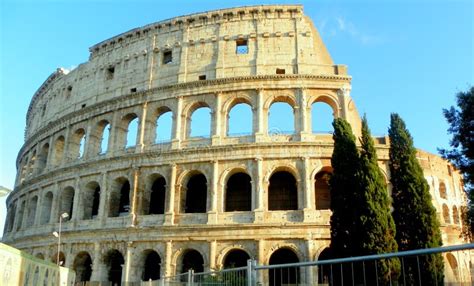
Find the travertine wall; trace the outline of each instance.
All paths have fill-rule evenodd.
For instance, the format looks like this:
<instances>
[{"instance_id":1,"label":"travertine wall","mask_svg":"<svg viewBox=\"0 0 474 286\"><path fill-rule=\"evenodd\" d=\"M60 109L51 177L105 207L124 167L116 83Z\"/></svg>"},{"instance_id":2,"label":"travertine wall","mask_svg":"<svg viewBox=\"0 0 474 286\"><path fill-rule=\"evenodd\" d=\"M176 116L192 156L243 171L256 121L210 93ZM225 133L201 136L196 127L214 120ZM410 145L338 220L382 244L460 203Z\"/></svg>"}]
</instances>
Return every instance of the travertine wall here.
<instances>
[{"instance_id":1,"label":"travertine wall","mask_svg":"<svg viewBox=\"0 0 474 286\"><path fill-rule=\"evenodd\" d=\"M360 128L360 118L350 95L351 79L342 65L334 65L311 21L303 15L301 6L256 6L215 11L176 18L129 31L92 47L90 60L70 72L60 69L50 76L33 97L27 116L26 141L19 153L17 162L18 172L15 189L8 199L8 214L3 241L34 254L41 254L48 259L56 257L56 240L50 233L57 230L59 215L67 211L72 218L62 223L65 263L67 267L77 268L77 256L87 253L92 261L92 281L107 281L107 257L110 250L118 250L124 258L122 281L140 281L146 254L153 249L161 258L161 275L172 275L180 272L183 256L190 249L198 251L203 258L205 270L221 268L228 253L240 248L261 264L268 264L271 255L280 249L291 249L300 261L316 259L329 244L329 210L317 207L316 176L321 171L329 171L333 142L330 134L313 134L311 125L312 103L327 104L333 111L333 116L347 119L358 136ZM434 204L439 212L445 244L460 244L460 209L465 203L460 176L447 162L434 155L419 151L419 157L430 185ZM295 181L295 209L275 210L269 206L271 177L280 172L288 173ZM228 212L225 207L229 178L236 173L246 173L251 179L250 208L244 211ZM269 133L268 116L271 103L287 102L294 111L294 134ZM252 109L252 134L236 137L228 135L228 118L231 109L238 103L247 103ZM206 178L205 212L186 213L188 182L199 173ZM211 111L211 137L190 137L190 117L198 107L209 107ZM172 112L173 125L170 142L156 142L156 121L166 112ZM153 185L157 178L164 178L163 213L149 214ZM381 168L389 179L387 137L376 138ZM139 126L135 142L126 147L129 123L136 118ZM110 129L106 152L100 148L107 125ZM237 43L247 40L247 53L237 53ZM130 190L123 205L122 188L125 182L129 182ZM458 266L467 269L467 256L462 253ZM96 188L100 188L96 208L92 203ZM172 52L172 62L164 64L168 52ZM276 74L276 69L284 69L286 74ZM125 211L115 211L119 202Z\"/></svg>"}]
</instances>

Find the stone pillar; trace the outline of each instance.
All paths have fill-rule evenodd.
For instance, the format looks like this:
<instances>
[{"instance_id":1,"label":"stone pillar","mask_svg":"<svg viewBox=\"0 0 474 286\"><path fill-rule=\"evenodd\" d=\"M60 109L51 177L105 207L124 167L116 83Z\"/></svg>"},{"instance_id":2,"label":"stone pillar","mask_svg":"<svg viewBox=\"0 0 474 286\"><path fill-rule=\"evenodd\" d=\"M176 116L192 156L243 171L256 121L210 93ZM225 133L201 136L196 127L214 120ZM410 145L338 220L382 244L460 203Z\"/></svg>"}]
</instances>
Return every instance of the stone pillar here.
<instances>
[{"instance_id":1,"label":"stone pillar","mask_svg":"<svg viewBox=\"0 0 474 286\"><path fill-rule=\"evenodd\" d=\"M176 164L172 164L170 167L170 174L169 183L166 192L166 198L165 205L166 209L165 216L165 220L164 225L174 225L175 203L176 181L176 176L177 168Z\"/></svg>"},{"instance_id":2,"label":"stone pillar","mask_svg":"<svg viewBox=\"0 0 474 286\"><path fill-rule=\"evenodd\" d=\"M67 126L66 129L64 137L64 140L63 153L61 157L61 161L56 165L60 166L64 165L64 163L70 160L69 152L70 144L70 137L71 139L70 132L70 126Z\"/></svg>"},{"instance_id":3,"label":"stone pillar","mask_svg":"<svg viewBox=\"0 0 474 286\"><path fill-rule=\"evenodd\" d=\"M85 138L83 154L82 159L86 159L91 157L95 155L93 154L91 154L91 148L92 150L95 148L92 148L93 146L91 143L91 133L92 129L91 126L91 122L89 119L88 122L85 132Z\"/></svg>"},{"instance_id":4,"label":"stone pillar","mask_svg":"<svg viewBox=\"0 0 474 286\"><path fill-rule=\"evenodd\" d=\"M147 115L148 103L147 101L143 103L142 109L142 113L139 119L139 124L137 148L136 147L136 152L141 153L142 153L145 147L147 142L145 136L146 136L145 132L147 123Z\"/></svg>"},{"instance_id":5,"label":"stone pillar","mask_svg":"<svg viewBox=\"0 0 474 286\"><path fill-rule=\"evenodd\" d=\"M51 160L53 159L54 155L54 148L53 144L54 144L53 140L53 136L50 136L48 142L49 146L48 153L46 160L45 169L48 169L51 165Z\"/></svg>"},{"instance_id":6,"label":"stone pillar","mask_svg":"<svg viewBox=\"0 0 474 286\"><path fill-rule=\"evenodd\" d=\"M222 135L222 114L221 110L222 100L222 93L218 92L219 93L215 93L216 100L214 109L212 113L212 131L211 129L212 136L211 141L212 145L218 145L221 143Z\"/></svg>"},{"instance_id":7,"label":"stone pillar","mask_svg":"<svg viewBox=\"0 0 474 286\"><path fill-rule=\"evenodd\" d=\"M136 226L138 222L137 217L139 213L139 200L141 192L141 190L139 184L139 180L140 170L138 167L134 167L133 170L133 179L131 205L131 213L130 211L132 221L131 222L131 226L134 227Z\"/></svg>"},{"instance_id":8,"label":"stone pillar","mask_svg":"<svg viewBox=\"0 0 474 286\"><path fill-rule=\"evenodd\" d=\"M43 192L43 188L39 186L38 191L38 197L36 209L35 218L33 224L34 226L39 225L39 223L42 213L43 198L44 198ZM8 223L8 217L7 220L6 219L5 224Z\"/></svg>"},{"instance_id":9,"label":"stone pillar","mask_svg":"<svg viewBox=\"0 0 474 286\"><path fill-rule=\"evenodd\" d=\"M259 222L263 221L264 204L264 200L263 177L263 159L259 157L255 159L255 169L254 178L255 178L253 186L253 190L254 192L252 197L254 198L253 209L255 217L254 218L254 222Z\"/></svg>"},{"instance_id":10,"label":"stone pillar","mask_svg":"<svg viewBox=\"0 0 474 286\"><path fill-rule=\"evenodd\" d=\"M173 115L173 129L172 148L175 149L179 149L183 131L181 130L183 125L183 120L186 120L183 116L182 110L183 104L183 100L182 96L178 96L177 99L177 106L176 111Z\"/></svg>"},{"instance_id":11,"label":"stone pillar","mask_svg":"<svg viewBox=\"0 0 474 286\"><path fill-rule=\"evenodd\" d=\"M204 271L214 271L218 270L216 266L216 251L217 245L216 240L214 240L209 243L209 269Z\"/></svg>"},{"instance_id":12,"label":"stone pillar","mask_svg":"<svg viewBox=\"0 0 474 286\"><path fill-rule=\"evenodd\" d=\"M112 118L111 127L109 134L109 140L108 151L110 150L111 152L106 152L109 154L113 153L118 150L121 149L119 145L119 143L123 142L123 140L118 140L121 138L119 138L121 134L120 130L123 129L120 125L119 111L115 111Z\"/></svg>"},{"instance_id":13,"label":"stone pillar","mask_svg":"<svg viewBox=\"0 0 474 286\"><path fill-rule=\"evenodd\" d=\"M126 251L125 264L122 268L122 281L128 283L138 282L137 276L137 272L136 261L134 261L135 255L134 256L135 248L134 243L132 242L128 242Z\"/></svg>"},{"instance_id":14,"label":"stone pillar","mask_svg":"<svg viewBox=\"0 0 474 286\"><path fill-rule=\"evenodd\" d=\"M80 189L80 178L76 176L74 183L74 191L73 206L73 210L71 215L70 213L70 221L75 221L80 220L82 219L83 211L83 205L82 201L83 193Z\"/></svg>"},{"instance_id":15,"label":"stone pillar","mask_svg":"<svg viewBox=\"0 0 474 286\"><path fill-rule=\"evenodd\" d=\"M171 276L175 274L173 271L172 266L172 260L171 262L172 256L172 241L168 241L166 242L165 257L165 268L164 275L161 276Z\"/></svg>"},{"instance_id":16,"label":"stone pillar","mask_svg":"<svg viewBox=\"0 0 474 286\"><path fill-rule=\"evenodd\" d=\"M297 96L299 108L298 113L299 115L297 119L299 123L299 130L296 131L299 135L301 141L305 141L308 140L308 135L312 134L311 127L310 117L309 115L311 111L310 107L308 107L307 102L306 89L301 87L298 91L298 96Z\"/></svg>"},{"instance_id":17,"label":"stone pillar","mask_svg":"<svg viewBox=\"0 0 474 286\"><path fill-rule=\"evenodd\" d=\"M265 116L264 111L264 90L262 89L258 89L257 92L257 106L253 108L253 113L254 111L253 117L255 118L254 123L254 130L255 142L260 142L264 140L264 138L267 134L267 127L265 123L266 123L264 119Z\"/></svg>"},{"instance_id":18,"label":"stone pillar","mask_svg":"<svg viewBox=\"0 0 474 286\"><path fill-rule=\"evenodd\" d=\"M101 246L99 242L94 242L94 246L93 261L92 265L91 282L104 282L108 280L107 277L107 268L101 258Z\"/></svg>"},{"instance_id":19,"label":"stone pillar","mask_svg":"<svg viewBox=\"0 0 474 286\"><path fill-rule=\"evenodd\" d=\"M305 274L306 274L304 278L306 279L306 284L310 285L312 281L316 281L315 276L317 280L317 273L318 275L317 267L309 267L302 273L300 273L303 278L304 273ZM306 257L305 261L311 261L313 260L314 250L313 240L309 238L307 238L306 240L305 238L306 250ZM300 269L304 270L304 267Z\"/></svg>"},{"instance_id":20,"label":"stone pillar","mask_svg":"<svg viewBox=\"0 0 474 286\"><path fill-rule=\"evenodd\" d=\"M107 204L109 195L111 190L108 190L107 182L107 172L103 172L102 175L100 187L100 199L99 204L98 217L100 221L100 225L102 226L104 225L108 215L108 206ZM108 191L106 192L107 189Z\"/></svg>"},{"instance_id":21,"label":"stone pillar","mask_svg":"<svg viewBox=\"0 0 474 286\"><path fill-rule=\"evenodd\" d=\"M311 176L310 159L307 157L303 157L300 159L301 181L301 187L300 189L302 193L303 197L303 213L304 217L303 219L305 222L314 221L316 217L315 208L315 200L314 185Z\"/></svg>"},{"instance_id":22,"label":"stone pillar","mask_svg":"<svg viewBox=\"0 0 474 286\"><path fill-rule=\"evenodd\" d=\"M216 224L217 222L217 202L218 186L219 174L218 161L212 161L212 174L211 185L208 192L208 224Z\"/></svg>"},{"instance_id":23,"label":"stone pillar","mask_svg":"<svg viewBox=\"0 0 474 286\"><path fill-rule=\"evenodd\" d=\"M182 40L183 45L181 45L180 56L178 74L177 73L178 79L178 83L186 82L187 80L187 65L188 59L187 61L188 55L188 46L183 44L188 42L188 35L189 25L185 25L187 26L182 30L181 36L182 34L181 42ZM195 55L191 55L192 57Z\"/></svg>"},{"instance_id":24,"label":"stone pillar","mask_svg":"<svg viewBox=\"0 0 474 286\"><path fill-rule=\"evenodd\" d=\"M266 265L265 256L265 249L266 241L264 240L258 240L257 251L258 254L257 259L257 264L260 265ZM268 284L264 282L268 281L268 271L257 271L257 285L265 285Z\"/></svg>"}]
</instances>

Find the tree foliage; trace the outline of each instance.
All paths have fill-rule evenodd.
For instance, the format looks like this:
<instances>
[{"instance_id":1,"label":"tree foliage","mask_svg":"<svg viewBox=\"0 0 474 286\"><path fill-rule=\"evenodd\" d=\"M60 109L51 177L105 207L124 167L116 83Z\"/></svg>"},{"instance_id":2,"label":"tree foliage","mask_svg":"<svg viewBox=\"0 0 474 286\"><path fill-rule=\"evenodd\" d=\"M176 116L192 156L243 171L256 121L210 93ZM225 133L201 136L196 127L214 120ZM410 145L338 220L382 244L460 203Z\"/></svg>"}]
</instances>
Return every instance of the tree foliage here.
<instances>
[{"instance_id":1,"label":"tree foliage","mask_svg":"<svg viewBox=\"0 0 474 286\"><path fill-rule=\"evenodd\" d=\"M466 226L464 233L467 238L473 239L474 231L474 86L465 92L460 92L456 94L457 106L452 106L448 109L443 109L444 115L450 126L448 130L448 134L452 134L452 138L450 142L451 150L441 149L439 150L443 157L447 159L455 165L463 175L465 187L464 188L468 196L468 207L463 213L462 217Z\"/></svg>"},{"instance_id":2,"label":"tree foliage","mask_svg":"<svg viewBox=\"0 0 474 286\"><path fill-rule=\"evenodd\" d=\"M437 247L442 245L440 227L435 208L432 203L428 184L424 177L422 169L416 157L416 150L413 145L413 140L403 121L398 114L391 114L391 119L389 131L390 143L390 164L393 204L393 216L396 226L396 239L400 251ZM430 285L442 284L444 277L444 269L443 260L441 255L420 256L420 271L423 284ZM418 279L416 260L412 261L408 260L405 264L405 272L410 286Z\"/></svg>"}]
</instances>

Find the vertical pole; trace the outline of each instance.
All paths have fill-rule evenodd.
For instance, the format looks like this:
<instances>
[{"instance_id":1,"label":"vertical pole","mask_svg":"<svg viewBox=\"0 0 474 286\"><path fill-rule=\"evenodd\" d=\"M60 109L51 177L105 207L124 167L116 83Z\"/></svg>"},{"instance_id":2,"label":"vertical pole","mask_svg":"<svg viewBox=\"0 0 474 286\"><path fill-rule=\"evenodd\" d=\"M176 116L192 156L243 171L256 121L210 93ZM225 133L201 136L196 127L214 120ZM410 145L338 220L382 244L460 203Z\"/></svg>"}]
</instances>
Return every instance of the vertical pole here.
<instances>
[{"instance_id":1,"label":"vertical pole","mask_svg":"<svg viewBox=\"0 0 474 286\"><path fill-rule=\"evenodd\" d=\"M421 276L420 269L419 260L419 256L417 256L417 262L418 276L419 284L420 286L422 285L421 282Z\"/></svg>"},{"instance_id":2,"label":"vertical pole","mask_svg":"<svg viewBox=\"0 0 474 286\"><path fill-rule=\"evenodd\" d=\"M247 282L247 286L252 286L252 262L254 262L250 259L248 260L247 261L247 267L246 272Z\"/></svg>"},{"instance_id":3,"label":"vertical pole","mask_svg":"<svg viewBox=\"0 0 474 286\"><path fill-rule=\"evenodd\" d=\"M406 285L405 274L404 262L404 258L402 256L402 270L403 280L403 284L404 286Z\"/></svg>"},{"instance_id":4,"label":"vertical pole","mask_svg":"<svg viewBox=\"0 0 474 286\"><path fill-rule=\"evenodd\" d=\"M379 285L378 280L378 273L377 266L377 262L375 259L374 263L375 267L376 281L376 285L378 286Z\"/></svg>"},{"instance_id":5,"label":"vertical pole","mask_svg":"<svg viewBox=\"0 0 474 286\"><path fill-rule=\"evenodd\" d=\"M60 266L60 253L61 237L61 229L62 217L60 214L59 221L59 226L58 239L58 243L57 260L57 265Z\"/></svg>"}]
</instances>

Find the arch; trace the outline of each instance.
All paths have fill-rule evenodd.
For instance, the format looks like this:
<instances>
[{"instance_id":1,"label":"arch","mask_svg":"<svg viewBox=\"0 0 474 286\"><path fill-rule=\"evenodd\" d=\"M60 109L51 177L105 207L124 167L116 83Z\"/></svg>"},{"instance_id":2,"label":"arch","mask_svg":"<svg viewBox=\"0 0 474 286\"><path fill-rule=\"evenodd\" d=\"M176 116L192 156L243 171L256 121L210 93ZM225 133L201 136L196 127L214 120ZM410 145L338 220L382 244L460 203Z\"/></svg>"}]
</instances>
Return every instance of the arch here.
<instances>
[{"instance_id":1,"label":"arch","mask_svg":"<svg viewBox=\"0 0 474 286\"><path fill-rule=\"evenodd\" d=\"M252 109L251 105L247 102L238 102L236 101L227 114L227 122L226 126L227 130L226 136L242 136L251 135L253 131L253 116Z\"/></svg>"},{"instance_id":2,"label":"arch","mask_svg":"<svg viewBox=\"0 0 474 286\"><path fill-rule=\"evenodd\" d=\"M330 268L329 266L326 267L322 266L318 268L318 283L325 284L329 284L330 279L331 275ZM318 262L320 260L327 260L332 258L331 254L330 249L329 247L326 247L320 254L318 258Z\"/></svg>"},{"instance_id":3,"label":"arch","mask_svg":"<svg viewBox=\"0 0 474 286\"><path fill-rule=\"evenodd\" d=\"M268 210L298 210L298 202L297 183L295 178L290 172L286 171L277 171L272 174L269 180L268 195Z\"/></svg>"},{"instance_id":4,"label":"arch","mask_svg":"<svg viewBox=\"0 0 474 286\"><path fill-rule=\"evenodd\" d=\"M453 220L453 224L459 225L459 215L458 210L456 206L453 206L452 212Z\"/></svg>"},{"instance_id":5,"label":"arch","mask_svg":"<svg viewBox=\"0 0 474 286\"><path fill-rule=\"evenodd\" d=\"M192 249L188 249L182 254L181 265L181 273L185 273L189 271L191 269L193 269L195 273L202 272L204 271L204 260L202 255L196 250Z\"/></svg>"},{"instance_id":6,"label":"arch","mask_svg":"<svg viewBox=\"0 0 474 286\"><path fill-rule=\"evenodd\" d=\"M53 152L54 150L52 164L56 166L61 164L63 159L64 152L65 140L64 136L60 135L55 141L54 146Z\"/></svg>"},{"instance_id":7,"label":"arch","mask_svg":"<svg viewBox=\"0 0 474 286\"><path fill-rule=\"evenodd\" d=\"M331 198L330 195L329 180L332 172L330 168L324 168L315 175L315 204L316 210L326 210L330 209Z\"/></svg>"},{"instance_id":8,"label":"arch","mask_svg":"<svg viewBox=\"0 0 474 286\"><path fill-rule=\"evenodd\" d=\"M211 134L212 125L212 115L211 117L212 112L211 108L205 103L199 103L195 105L193 111L189 113L190 115L188 119L188 125L187 123L188 128L187 133L188 137L200 137L209 138Z\"/></svg>"},{"instance_id":9,"label":"arch","mask_svg":"<svg viewBox=\"0 0 474 286\"><path fill-rule=\"evenodd\" d=\"M73 211L75 192L74 188L73 188L69 186L63 189L60 196L60 201L58 219L60 215L64 213L68 213L69 217L69 219L72 218L73 212Z\"/></svg>"},{"instance_id":10,"label":"arch","mask_svg":"<svg viewBox=\"0 0 474 286\"><path fill-rule=\"evenodd\" d=\"M47 161L49 153L49 143L45 143L42 147L39 154L38 159L38 172L41 173L45 170L44 169L47 165Z\"/></svg>"},{"instance_id":11,"label":"arch","mask_svg":"<svg viewBox=\"0 0 474 286\"><path fill-rule=\"evenodd\" d=\"M247 260L251 259L250 258L249 254L245 251L241 249L233 249L229 251L228 251L224 257L223 262L223 266L225 269L230 268L242 267L247 265Z\"/></svg>"},{"instance_id":12,"label":"arch","mask_svg":"<svg viewBox=\"0 0 474 286\"><path fill-rule=\"evenodd\" d=\"M122 267L124 263L124 258L121 252L115 249L111 249L104 255L103 260L108 270L108 281L112 282L112 285L121 285L122 277Z\"/></svg>"},{"instance_id":13,"label":"arch","mask_svg":"<svg viewBox=\"0 0 474 286\"><path fill-rule=\"evenodd\" d=\"M68 154L69 152L69 158L73 159L82 158L84 154L85 145L86 133L84 129L82 128L78 128L71 137L69 145L69 149Z\"/></svg>"},{"instance_id":14,"label":"arch","mask_svg":"<svg viewBox=\"0 0 474 286\"><path fill-rule=\"evenodd\" d=\"M37 253L35 256L36 258L44 260L44 255L41 253Z\"/></svg>"},{"instance_id":15,"label":"arch","mask_svg":"<svg viewBox=\"0 0 474 286\"><path fill-rule=\"evenodd\" d=\"M60 252L59 253L59 261L58 258L58 253L56 252L52 255L51 259L51 263L52 262L57 265L64 266L66 261L66 259L65 255L62 251Z\"/></svg>"},{"instance_id":16,"label":"arch","mask_svg":"<svg viewBox=\"0 0 474 286\"><path fill-rule=\"evenodd\" d=\"M150 190L149 203L147 214L164 214L165 210L166 183L164 176L156 175L151 178L152 181Z\"/></svg>"},{"instance_id":17,"label":"arch","mask_svg":"<svg viewBox=\"0 0 474 286\"><path fill-rule=\"evenodd\" d=\"M442 199L447 199L447 191L446 186L444 182L439 182L439 194Z\"/></svg>"},{"instance_id":18,"label":"arch","mask_svg":"<svg viewBox=\"0 0 474 286\"><path fill-rule=\"evenodd\" d=\"M26 202L27 201L23 200L20 205L20 208L18 214L18 219L17 223L16 230L20 230L22 227L23 220L23 216L25 211L26 206Z\"/></svg>"},{"instance_id":19,"label":"arch","mask_svg":"<svg viewBox=\"0 0 474 286\"><path fill-rule=\"evenodd\" d=\"M459 281L459 268L458 263L456 259L453 254L449 253L447 253L446 257L448 261L450 267L455 277L456 281Z\"/></svg>"},{"instance_id":20,"label":"arch","mask_svg":"<svg viewBox=\"0 0 474 286\"><path fill-rule=\"evenodd\" d=\"M443 204L442 207L443 217L444 221L446 224L450 224L451 223L450 218L450 212L448 206L445 204Z\"/></svg>"},{"instance_id":21,"label":"arch","mask_svg":"<svg viewBox=\"0 0 474 286\"><path fill-rule=\"evenodd\" d=\"M183 205L184 207L183 211L186 213L205 213L207 209L207 180L204 174L197 172L193 172L190 176L186 185L185 192L184 196L185 200Z\"/></svg>"},{"instance_id":22,"label":"arch","mask_svg":"<svg viewBox=\"0 0 474 286\"><path fill-rule=\"evenodd\" d=\"M269 285L298 285L298 281L301 281L299 273L299 267L285 267L283 268L277 268L269 270ZM286 248L280 248L272 253L269 260L269 265L274 265L290 263L298 263L299 259L297 255L292 249Z\"/></svg>"},{"instance_id":23,"label":"arch","mask_svg":"<svg viewBox=\"0 0 474 286\"><path fill-rule=\"evenodd\" d=\"M336 114L333 107L325 102L319 101L315 101L311 106L311 119L312 133L333 133L334 130L332 124Z\"/></svg>"},{"instance_id":24,"label":"arch","mask_svg":"<svg viewBox=\"0 0 474 286\"><path fill-rule=\"evenodd\" d=\"M50 222L51 217L51 213L53 200L54 197L52 192L50 191L44 195L42 202L41 209L40 225L46 224Z\"/></svg>"},{"instance_id":25,"label":"arch","mask_svg":"<svg viewBox=\"0 0 474 286\"><path fill-rule=\"evenodd\" d=\"M127 215L130 209L130 184L127 178L121 177L115 180L112 187L109 204L109 217L115 217Z\"/></svg>"},{"instance_id":26,"label":"arch","mask_svg":"<svg viewBox=\"0 0 474 286\"><path fill-rule=\"evenodd\" d=\"M164 106L157 109L157 113L155 123L155 138L154 143L162 143L171 141L172 137L173 113L171 109L166 106Z\"/></svg>"},{"instance_id":27,"label":"arch","mask_svg":"<svg viewBox=\"0 0 474 286\"><path fill-rule=\"evenodd\" d=\"M128 148L135 147L137 143L138 134L139 126L139 121L137 116L135 115L134 117L130 117L130 120L128 121L126 134L125 148Z\"/></svg>"},{"instance_id":28,"label":"arch","mask_svg":"<svg viewBox=\"0 0 474 286\"><path fill-rule=\"evenodd\" d=\"M334 118L338 118L339 117L339 113L338 112L340 108L339 109L339 104L338 100L337 95L333 94L321 94L317 96L311 99L310 98L309 104L312 106L317 103L324 103L328 105L332 110L333 111L332 113Z\"/></svg>"},{"instance_id":29,"label":"arch","mask_svg":"<svg viewBox=\"0 0 474 286\"><path fill-rule=\"evenodd\" d=\"M110 123L106 120L102 120L98 125L100 142L99 143L98 150L98 154L106 154L109 148L110 134L111 127Z\"/></svg>"},{"instance_id":30,"label":"arch","mask_svg":"<svg viewBox=\"0 0 474 286\"><path fill-rule=\"evenodd\" d=\"M9 210L7 216L7 228L6 226L7 232L11 232L13 229L15 220L16 208L16 202L15 202L10 205Z\"/></svg>"},{"instance_id":31,"label":"arch","mask_svg":"<svg viewBox=\"0 0 474 286\"><path fill-rule=\"evenodd\" d=\"M271 105L268 111L268 133L271 135L290 134L294 134L296 129L295 126L296 123L294 113L294 106L286 102L275 101Z\"/></svg>"},{"instance_id":32,"label":"arch","mask_svg":"<svg viewBox=\"0 0 474 286\"><path fill-rule=\"evenodd\" d=\"M34 225L36 214L37 208L38 198L39 197L35 196L34 197L30 199L30 202L28 206L28 214L26 226L28 227Z\"/></svg>"},{"instance_id":33,"label":"arch","mask_svg":"<svg viewBox=\"0 0 474 286\"><path fill-rule=\"evenodd\" d=\"M92 219L97 216L99 212L100 198L101 190L100 186L97 182L93 181L94 182L90 182L86 185L85 190L83 196L83 206L84 206L82 219L86 220L91 219Z\"/></svg>"},{"instance_id":34,"label":"arch","mask_svg":"<svg viewBox=\"0 0 474 286\"><path fill-rule=\"evenodd\" d=\"M92 272L92 261L91 257L89 253L85 251L80 251L76 256L73 263L73 269L76 273L76 282L81 282L90 281L91 276Z\"/></svg>"},{"instance_id":35,"label":"arch","mask_svg":"<svg viewBox=\"0 0 474 286\"><path fill-rule=\"evenodd\" d=\"M143 262L141 269L143 269L142 275L141 277L142 281L157 280L159 280L161 276L160 274L161 266L161 259L159 255L156 251L152 250L145 250L142 255L143 257Z\"/></svg>"},{"instance_id":36,"label":"arch","mask_svg":"<svg viewBox=\"0 0 474 286\"><path fill-rule=\"evenodd\" d=\"M35 170L36 158L36 150L34 150L29 161L28 169L27 173L29 174L27 175L31 175L33 174Z\"/></svg>"},{"instance_id":37,"label":"arch","mask_svg":"<svg viewBox=\"0 0 474 286\"><path fill-rule=\"evenodd\" d=\"M251 177L247 173L241 172L236 172L229 177L226 183L225 198L225 212L240 211L251 211L251 198L252 194Z\"/></svg>"}]
</instances>

